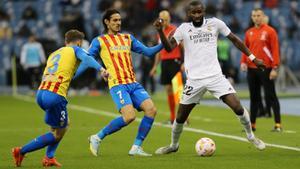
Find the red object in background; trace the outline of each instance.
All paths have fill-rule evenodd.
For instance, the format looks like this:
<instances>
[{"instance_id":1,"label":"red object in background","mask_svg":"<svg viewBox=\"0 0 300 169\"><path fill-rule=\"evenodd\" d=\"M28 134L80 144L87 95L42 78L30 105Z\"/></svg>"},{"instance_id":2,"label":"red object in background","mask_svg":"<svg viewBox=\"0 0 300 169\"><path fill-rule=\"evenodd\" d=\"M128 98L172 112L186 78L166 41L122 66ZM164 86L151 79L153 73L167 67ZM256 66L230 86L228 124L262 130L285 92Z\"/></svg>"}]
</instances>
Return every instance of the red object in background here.
<instances>
[{"instance_id":1,"label":"red object in background","mask_svg":"<svg viewBox=\"0 0 300 169\"><path fill-rule=\"evenodd\" d=\"M267 8L274 8L278 7L278 2L280 1L276 0L264 0L264 6Z\"/></svg>"},{"instance_id":2,"label":"red object in background","mask_svg":"<svg viewBox=\"0 0 300 169\"><path fill-rule=\"evenodd\" d=\"M149 11L154 10L155 9L157 5L156 0L147 0L146 5L145 3L145 8Z\"/></svg>"}]
</instances>

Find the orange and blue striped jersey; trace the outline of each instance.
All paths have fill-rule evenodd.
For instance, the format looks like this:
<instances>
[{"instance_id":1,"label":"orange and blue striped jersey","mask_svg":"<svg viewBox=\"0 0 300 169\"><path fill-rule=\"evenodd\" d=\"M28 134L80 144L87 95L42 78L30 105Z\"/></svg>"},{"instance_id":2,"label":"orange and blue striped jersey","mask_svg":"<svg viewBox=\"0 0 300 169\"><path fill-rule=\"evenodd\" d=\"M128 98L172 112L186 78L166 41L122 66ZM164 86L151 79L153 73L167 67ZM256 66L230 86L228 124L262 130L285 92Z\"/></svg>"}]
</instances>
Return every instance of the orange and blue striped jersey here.
<instances>
[{"instance_id":1,"label":"orange and blue striped jersey","mask_svg":"<svg viewBox=\"0 0 300 169\"><path fill-rule=\"evenodd\" d=\"M80 62L76 57L74 48L72 47L63 47L53 52L49 57L43 74L42 81L40 85L39 90L47 90L58 94L62 96L66 97L68 88L74 74Z\"/></svg>"},{"instance_id":2,"label":"orange and blue striped jersey","mask_svg":"<svg viewBox=\"0 0 300 169\"><path fill-rule=\"evenodd\" d=\"M81 48L77 46L70 47L63 47L59 49L52 53L49 57L43 74L42 81L39 87L39 90L47 90L62 96L66 97L69 86L72 79L79 75L89 67L96 69L98 72L102 68L100 64L96 62L97 61L90 56L89 57L88 53ZM74 76L75 70L76 74ZM78 67L79 64L79 69Z\"/></svg>"},{"instance_id":3,"label":"orange and blue striped jersey","mask_svg":"<svg viewBox=\"0 0 300 169\"><path fill-rule=\"evenodd\" d=\"M89 54L95 57L99 57L102 61L110 75L108 81L109 88L121 84L128 84L136 82L136 79L131 56L131 51L149 56L153 56L162 49L162 45L160 44L153 47L147 47L145 46L131 35L129 34L118 33L117 35L111 34L105 34L94 38L89 49Z\"/></svg>"}]
</instances>

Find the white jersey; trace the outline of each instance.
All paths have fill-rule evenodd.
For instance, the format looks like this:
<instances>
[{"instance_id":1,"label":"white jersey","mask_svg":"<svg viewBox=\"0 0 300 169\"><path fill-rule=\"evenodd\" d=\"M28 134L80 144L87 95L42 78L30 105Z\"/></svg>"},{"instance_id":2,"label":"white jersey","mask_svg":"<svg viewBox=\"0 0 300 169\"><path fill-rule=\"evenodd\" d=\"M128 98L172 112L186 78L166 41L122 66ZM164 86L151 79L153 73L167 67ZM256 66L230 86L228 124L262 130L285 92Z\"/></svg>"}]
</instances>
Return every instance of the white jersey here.
<instances>
[{"instance_id":1,"label":"white jersey","mask_svg":"<svg viewBox=\"0 0 300 169\"><path fill-rule=\"evenodd\" d=\"M184 63L185 69L188 79L202 79L216 75L222 73L218 60L217 51L217 42L219 33L225 36L229 35L231 31L224 22L216 18L212 18L206 19L204 17L202 27L194 27L192 22L186 23L182 23L176 30L173 36L177 43L178 44L182 42L184 47L184 58L185 56Z\"/></svg>"}]
</instances>

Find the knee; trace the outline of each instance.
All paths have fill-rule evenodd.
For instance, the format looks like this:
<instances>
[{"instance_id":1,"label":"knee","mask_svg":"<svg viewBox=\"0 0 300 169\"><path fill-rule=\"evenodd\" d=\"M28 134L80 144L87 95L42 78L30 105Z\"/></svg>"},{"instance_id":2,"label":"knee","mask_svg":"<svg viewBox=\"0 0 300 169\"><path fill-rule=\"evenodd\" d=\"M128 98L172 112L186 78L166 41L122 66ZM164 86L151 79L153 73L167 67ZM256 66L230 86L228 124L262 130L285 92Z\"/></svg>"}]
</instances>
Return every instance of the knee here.
<instances>
[{"instance_id":1,"label":"knee","mask_svg":"<svg viewBox=\"0 0 300 169\"><path fill-rule=\"evenodd\" d=\"M59 142L64 136L67 131L67 129L68 125L66 128L60 129L52 129L52 132L56 142Z\"/></svg>"},{"instance_id":2,"label":"knee","mask_svg":"<svg viewBox=\"0 0 300 169\"><path fill-rule=\"evenodd\" d=\"M182 115L184 114L178 114L176 118L176 122L180 124L184 123L186 120L186 118Z\"/></svg>"},{"instance_id":3,"label":"knee","mask_svg":"<svg viewBox=\"0 0 300 169\"><path fill-rule=\"evenodd\" d=\"M134 110L130 111L129 111L123 114L124 121L128 124L134 121L136 117Z\"/></svg>"},{"instance_id":4,"label":"knee","mask_svg":"<svg viewBox=\"0 0 300 169\"><path fill-rule=\"evenodd\" d=\"M152 106L152 107L148 109L145 111L145 116L146 114L149 118L150 117L154 118L156 116L157 110L155 106Z\"/></svg>"},{"instance_id":5,"label":"knee","mask_svg":"<svg viewBox=\"0 0 300 169\"><path fill-rule=\"evenodd\" d=\"M233 106L233 111L234 111L236 115L243 115L244 111L244 108L240 105L242 104L240 104L236 105L234 108Z\"/></svg>"},{"instance_id":6,"label":"knee","mask_svg":"<svg viewBox=\"0 0 300 169\"><path fill-rule=\"evenodd\" d=\"M64 135L65 131L63 132L59 132L55 131L53 134L56 142L59 142L61 139L62 141L62 139Z\"/></svg>"}]
</instances>

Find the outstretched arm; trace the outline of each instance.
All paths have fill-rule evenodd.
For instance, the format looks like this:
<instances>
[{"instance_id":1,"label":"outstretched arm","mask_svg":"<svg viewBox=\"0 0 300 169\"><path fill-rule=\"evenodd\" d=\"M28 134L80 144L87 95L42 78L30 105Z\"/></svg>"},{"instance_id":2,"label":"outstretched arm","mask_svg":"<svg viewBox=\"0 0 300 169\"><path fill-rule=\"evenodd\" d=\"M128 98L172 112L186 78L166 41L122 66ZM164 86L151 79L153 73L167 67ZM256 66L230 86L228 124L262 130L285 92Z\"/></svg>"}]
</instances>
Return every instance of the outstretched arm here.
<instances>
[{"instance_id":1,"label":"outstretched arm","mask_svg":"<svg viewBox=\"0 0 300 169\"><path fill-rule=\"evenodd\" d=\"M163 32L162 27L162 21L160 18L158 19L154 22L154 25L156 28L160 37L161 41L164 46L165 50L169 52L173 50L177 45L177 44L176 40L172 37L173 38L167 39L167 38Z\"/></svg>"},{"instance_id":2,"label":"outstretched arm","mask_svg":"<svg viewBox=\"0 0 300 169\"><path fill-rule=\"evenodd\" d=\"M265 67L262 60L255 57L246 46L240 39L240 38L235 35L236 34L230 33L227 37L240 51L247 55L250 60L259 68L263 70Z\"/></svg>"},{"instance_id":3,"label":"outstretched arm","mask_svg":"<svg viewBox=\"0 0 300 169\"><path fill-rule=\"evenodd\" d=\"M134 51L134 52L142 54L146 56L151 57L153 56L163 48L163 45L161 44L156 45L152 47L148 47L146 46L131 35L132 45L132 51Z\"/></svg>"},{"instance_id":4,"label":"outstretched arm","mask_svg":"<svg viewBox=\"0 0 300 169\"><path fill-rule=\"evenodd\" d=\"M74 47L76 56L81 62L73 78L75 79L76 78L81 74L88 68L93 68L97 70L98 72L100 71L101 73L106 71L95 59L90 56L82 49L78 47Z\"/></svg>"}]
</instances>

